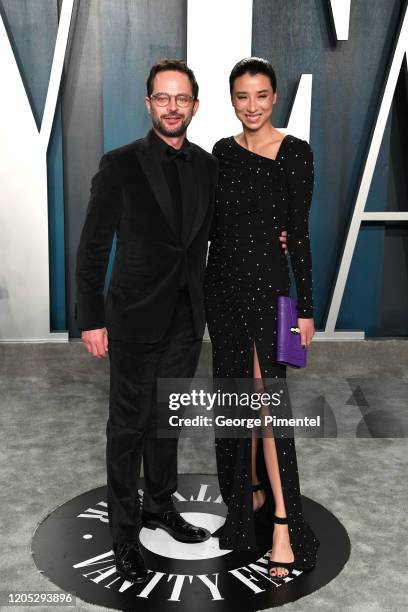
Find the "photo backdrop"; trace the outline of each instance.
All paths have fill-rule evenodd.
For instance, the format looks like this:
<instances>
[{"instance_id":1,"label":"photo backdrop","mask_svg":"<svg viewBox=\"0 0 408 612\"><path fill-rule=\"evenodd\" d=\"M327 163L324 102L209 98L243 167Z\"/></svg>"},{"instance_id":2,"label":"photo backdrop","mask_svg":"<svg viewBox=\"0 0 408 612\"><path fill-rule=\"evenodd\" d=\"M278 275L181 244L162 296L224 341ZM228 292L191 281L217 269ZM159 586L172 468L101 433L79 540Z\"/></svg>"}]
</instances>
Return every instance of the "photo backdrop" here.
<instances>
[{"instance_id":1,"label":"photo backdrop","mask_svg":"<svg viewBox=\"0 0 408 612\"><path fill-rule=\"evenodd\" d=\"M348 40L337 41L329 3L325 0L252 0L252 54L270 59L275 68L278 80L278 102L274 109L273 124L280 127L286 126L301 74L313 74L310 139L315 159L316 176L311 218L316 316L317 328L323 328L358 186L368 149L405 3L399 0L351 0ZM187 0L75 0L61 87L48 154L48 186L51 330L69 330L71 338L78 336L74 318L75 290L75 255L88 201L90 182L103 152L144 136L150 125L144 102L146 77L152 64L162 57L187 58ZM364 222L360 231L337 323L337 329L363 329L367 336L407 336L408 288L408 223ZM41 124L62 3L57 0L0 0L0 9L38 126ZM407 71L405 62L400 74L366 206L368 211L407 211ZM208 30L208 48L203 47L201 62L206 62L210 46L215 44ZM233 36L225 22L226 36Z\"/></svg>"}]
</instances>

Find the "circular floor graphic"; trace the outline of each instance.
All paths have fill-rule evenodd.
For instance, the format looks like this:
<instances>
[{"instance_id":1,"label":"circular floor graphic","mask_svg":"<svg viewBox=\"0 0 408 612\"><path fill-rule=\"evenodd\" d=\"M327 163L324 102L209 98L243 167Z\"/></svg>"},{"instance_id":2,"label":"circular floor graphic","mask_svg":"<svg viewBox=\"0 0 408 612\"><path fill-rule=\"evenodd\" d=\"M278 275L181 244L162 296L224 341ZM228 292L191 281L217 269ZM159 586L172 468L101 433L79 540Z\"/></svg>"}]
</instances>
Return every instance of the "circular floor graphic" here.
<instances>
[{"instance_id":1,"label":"circular floor graphic","mask_svg":"<svg viewBox=\"0 0 408 612\"><path fill-rule=\"evenodd\" d=\"M295 572L282 583L275 582L267 573L268 549L247 553L239 553L219 549L218 539L213 537L202 544L184 544L177 542L162 530L141 529L140 540L149 573L149 581L142 585L131 584L116 573L107 518L106 487L100 487L73 498L49 514L38 526L32 541L32 554L38 569L63 591L71 593L81 600L115 610L191 612L205 612L209 609L219 612L260 610L283 605L314 592L335 578L343 568L350 555L350 543L347 533L336 517L319 504L303 496L302 500L304 515L320 540L317 563L314 571L306 573ZM178 490L174 497L176 508L188 520L213 532L223 523L226 510L220 496L217 477L212 475L179 475Z\"/></svg>"}]
</instances>

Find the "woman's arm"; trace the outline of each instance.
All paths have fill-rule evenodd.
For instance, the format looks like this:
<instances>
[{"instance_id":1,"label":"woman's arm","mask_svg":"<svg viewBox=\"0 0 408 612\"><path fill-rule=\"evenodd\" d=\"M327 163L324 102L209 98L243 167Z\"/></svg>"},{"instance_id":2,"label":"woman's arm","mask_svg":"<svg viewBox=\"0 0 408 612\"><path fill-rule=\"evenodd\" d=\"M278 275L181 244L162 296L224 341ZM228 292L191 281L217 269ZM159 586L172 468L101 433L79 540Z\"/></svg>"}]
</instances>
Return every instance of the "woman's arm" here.
<instances>
[{"instance_id":1,"label":"woman's arm","mask_svg":"<svg viewBox=\"0 0 408 612\"><path fill-rule=\"evenodd\" d=\"M306 141L296 139L292 146L292 150L286 155L286 171L289 196L288 240L288 249L296 284L298 307L299 326L301 330L302 344L309 345L314 332L313 321L313 303L312 262L309 233L309 214L313 191L314 175L313 153L309 145Z\"/></svg>"}]
</instances>

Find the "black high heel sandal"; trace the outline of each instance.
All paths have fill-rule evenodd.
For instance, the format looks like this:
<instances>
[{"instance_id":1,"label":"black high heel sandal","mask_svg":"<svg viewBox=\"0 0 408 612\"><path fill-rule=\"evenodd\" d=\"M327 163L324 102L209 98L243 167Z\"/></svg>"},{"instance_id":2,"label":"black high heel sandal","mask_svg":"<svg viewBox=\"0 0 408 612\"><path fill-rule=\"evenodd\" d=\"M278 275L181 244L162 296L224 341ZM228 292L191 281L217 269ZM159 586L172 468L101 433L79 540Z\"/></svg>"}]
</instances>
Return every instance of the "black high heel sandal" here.
<instances>
[{"instance_id":1,"label":"black high heel sandal","mask_svg":"<svg viewBox=\"0 0 408 612\"><path fill-rule=\"evenodd\" d=\"M268 576L274 580L281 581L290 576L292 569L294 569L296 565L296 556L293 562L284 562L272 561L269 557L268 564ZM281 576L274 576L270 574L270 570L274 568L283 568L288 570L288 573ZM279 524L288 525L288 518L277 517L275 514L273 518L274 523Z\"/></svg>"}]
</instances>

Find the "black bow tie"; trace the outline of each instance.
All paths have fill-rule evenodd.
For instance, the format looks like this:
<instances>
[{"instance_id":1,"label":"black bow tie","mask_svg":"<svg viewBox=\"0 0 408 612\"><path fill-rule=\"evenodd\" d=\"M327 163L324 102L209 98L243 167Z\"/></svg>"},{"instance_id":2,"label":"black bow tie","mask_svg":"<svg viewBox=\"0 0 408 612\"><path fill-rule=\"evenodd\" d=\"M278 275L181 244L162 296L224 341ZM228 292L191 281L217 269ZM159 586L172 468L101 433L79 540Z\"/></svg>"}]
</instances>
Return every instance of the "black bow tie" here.
<instances>
[{"instance_id":1,"label":"black bow tie","mask_svg":"<svg viewBox=\"0 0 408 612\"><path fill-rule=\"evenodd\" d=\"M181 159L185 161L191 161L192 159L192 152L191 147L186 147L178 150L173 147L169 146L166 151L167 155L170 159Z\"/></svg>"}]
</instances>

